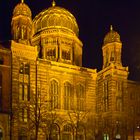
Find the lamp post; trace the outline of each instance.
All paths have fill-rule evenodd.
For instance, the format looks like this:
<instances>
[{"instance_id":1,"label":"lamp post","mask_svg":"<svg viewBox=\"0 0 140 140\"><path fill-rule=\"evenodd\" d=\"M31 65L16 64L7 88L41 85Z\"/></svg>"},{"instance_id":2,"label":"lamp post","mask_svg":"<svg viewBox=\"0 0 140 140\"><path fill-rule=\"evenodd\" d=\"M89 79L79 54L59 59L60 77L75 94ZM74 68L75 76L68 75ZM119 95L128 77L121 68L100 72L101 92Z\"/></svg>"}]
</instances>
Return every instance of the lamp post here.
<instances>
[{"instance_id":1,"label":"lamp post","mask_svg":"<svg viewBox=\"0 0 140 140\"><path fill-rule=\"evenodd\" d=\"M133 125L133 140L135 140L135 125ZM138 124L136 127L137 131L140 127ZM138 138L138 140L139 140L139 139Z\"/></svg>"},{"instance_id":2,"label":"lamp post","mask_svg":"<svg viewBox=\"0 0 140 140\"><path fill-rule=\"evenodd\" d=\"M133 140L135 140L135 127L133 123L132 134L133 132Z\"/></svg>"},{"instance_id":3,"label":"lamp post","mask_svg":"<svg viewBox=\"0 0 140 140\"><path fill-rule=\"evenodd\" d=\"M120 140L121 139L121 135L119 133L119 121L116 121L116 126L117 130L116 133L116 140Z\"/></svg>"},{"instance_id":4,"label":"lamp post","mask_svg":"<svg viewBox=\"0 0 140 140\"><path fill-rule=\"evenodd\" d=\"M136 128L137 129L137 133L135 134L139 134L138 131L139 133L140 126L138 124ZM136 139L136 140L140 140L140 136L139 135L135 135L137 136Z\"/></svg>"}]
</instances>

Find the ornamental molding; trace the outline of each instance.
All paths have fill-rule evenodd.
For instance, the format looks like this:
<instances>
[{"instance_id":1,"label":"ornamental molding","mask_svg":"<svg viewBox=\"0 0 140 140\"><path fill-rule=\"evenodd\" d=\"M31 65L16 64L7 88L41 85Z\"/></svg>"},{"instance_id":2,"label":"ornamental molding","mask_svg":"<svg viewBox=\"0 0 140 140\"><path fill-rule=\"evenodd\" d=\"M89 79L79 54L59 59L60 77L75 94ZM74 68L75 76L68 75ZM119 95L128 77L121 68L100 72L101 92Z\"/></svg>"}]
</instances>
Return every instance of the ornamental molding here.
<instances>
[{"instance_id":1,"label":"ornamental molding","mask_svg":"<svg viewBox=\"0 0 140 140\"><path fill-rule=\"evenodd\" d=\"M38 55L37 46L31 46L23 44L17 43L14 41L13 42L12 40L11 45L12 56L15 57L25 58L31 60L36 60Z\"/></svg>"}]
</instances>

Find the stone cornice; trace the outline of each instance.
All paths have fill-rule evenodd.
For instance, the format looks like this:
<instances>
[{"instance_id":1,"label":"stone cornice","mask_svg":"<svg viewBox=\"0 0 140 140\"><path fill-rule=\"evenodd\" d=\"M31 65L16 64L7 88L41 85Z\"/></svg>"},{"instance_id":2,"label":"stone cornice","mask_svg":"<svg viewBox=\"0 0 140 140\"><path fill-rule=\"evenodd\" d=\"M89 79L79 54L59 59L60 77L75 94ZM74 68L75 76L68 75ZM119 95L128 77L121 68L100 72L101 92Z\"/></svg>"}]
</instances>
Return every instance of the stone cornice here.
<instances>
[{"instance_id":1,"label":"stone cornice","mask_svg":"<svg viewBox=\"0 0 140 140\"><path fill-rule=\"evenodd\" d=\"M38 54L37 47L38 46L31 46L23 44L17 43L15 41L11 41L11 46L12 56L16 56L24 58L31 60L36 60Z\"/></svg>"}]
</instances>

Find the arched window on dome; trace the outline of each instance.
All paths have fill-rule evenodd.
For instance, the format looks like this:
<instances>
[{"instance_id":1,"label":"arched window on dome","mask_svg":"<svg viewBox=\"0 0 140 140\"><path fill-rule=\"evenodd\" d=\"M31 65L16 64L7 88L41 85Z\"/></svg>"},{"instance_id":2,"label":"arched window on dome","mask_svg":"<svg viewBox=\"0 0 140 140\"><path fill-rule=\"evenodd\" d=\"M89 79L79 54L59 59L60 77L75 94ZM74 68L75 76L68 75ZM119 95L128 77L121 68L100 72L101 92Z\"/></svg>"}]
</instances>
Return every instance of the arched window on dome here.
<instances>
[{"instance_id":1,"label":"arched window on dome","mask_svg":"<svg viewBox=\"0 0 140 140\"><path fill-rule=\"evenodd\" d=\"M71 125L69 124L67 124L63 126L62 139L63 140L72 140L73 138L73 130Z\"/></svg>"},{"instance_id":2,"label":"arched window on dome","mask_svg":"<svg viewBox=\"0 0 140 140\"><path fill-rule=\"evenodd\" d=\"M67 28L71 29L71 19L69 17L67 20Z\"/></svg>"},{"instance_id":3,"label":"arched window on dome","mask_svg":"<svg viewBox=\"0 0 140 140\"><path fill-rule=\"evenodd\" d=\"M60 17L56 16L54 18L54 26L59 26L60 24Z\"/></svg>"},{"instance_id":4,"label":"arched window on dome","mask_svg":"<svg viewBox=\"0 0 140 140\"><path fill-rule=\"evenodd\" d=\"M34 28L33 29L33 33L36 34L37 30L37 23L35 22L33 26Z\"/></svg>"},{"instance_id":5,"label":"arched window on dome","mask_svg":"<svg viewBox=\"0 0 140 140\"><path fill-rule=\"evenodd\" d=\"M41 26L42 28L47 27L48 19L45 17L44 17L41 22L42 25Z\"/></svg>"},{"instance_id":6,"label":"arched window on dome","mask_svg":"<svg viewBox=\"0 0 140 140\"><path fill-rule=\"evenodd\" d=\"M38 32L41 28L41 20L39 19L36 24L37 26L37 30Z\"/></svg>"},{"instance_id":7,"label":"arched window on dome","mask_svg":"<svg viewBox=\"0 0 140 140\"><path fill-rule=\"evenodd\" d=\"M55 22L54 20L54 16L50 16L47 20L46 24L47 22L47 26L54 26Z\"/></svg>"},{"instance_id":8,"label":"arched window on dome","mask_svg":"<svg viewBox=\"0 0 140 140\"><path fill-rule=\"evenodd\" d=\"M61 21L60 19L60 26L65 27L66 27L67 21L65 17L61 16L60 17Z\"/></svg>"},{"instance_id":9,"label":"arched window on dome","mask_svg":"<svg viewBox=\"0 0 140 140\"><path fill-rule=\"evenodd\" d=\"M73 31L73 22L71 18L69 21L70 26L69 24L69 26L72 31Z\"/></svg>"}]
</instances>

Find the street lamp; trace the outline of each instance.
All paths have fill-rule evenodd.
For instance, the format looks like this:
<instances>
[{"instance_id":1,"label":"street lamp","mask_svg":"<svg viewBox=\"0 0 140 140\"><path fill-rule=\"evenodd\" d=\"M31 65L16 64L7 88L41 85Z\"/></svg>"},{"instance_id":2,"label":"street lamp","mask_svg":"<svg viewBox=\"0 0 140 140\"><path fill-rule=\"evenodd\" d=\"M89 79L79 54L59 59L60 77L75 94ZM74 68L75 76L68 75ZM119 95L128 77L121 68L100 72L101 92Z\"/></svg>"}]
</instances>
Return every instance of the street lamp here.
<instances>
[{"instance_id":1,"label":"street lamp","mask_svg":"<svg viewBox=\"0 0 140 140\"><path fill-rule=\"evenodd\" d=\"M133 140L135 140L135 130L135 126L133 126ZM136 127L136 129L139 129L140 127L138 124ZM140 138L137 138L136 140L140 140Z\"/></svg>"},{"instance_id":2,"label":"street lamp","mask_svg":"<svg viewBox=\"0 0 140 140\"><path fill-rule=\"evenodd\" d=\"M120 140L121 139L121 135L119 133L119 121L116 121L116 127L117 129L116 134L116 138L115 136L116 140Z\"/></svg>"}]
</instances>

